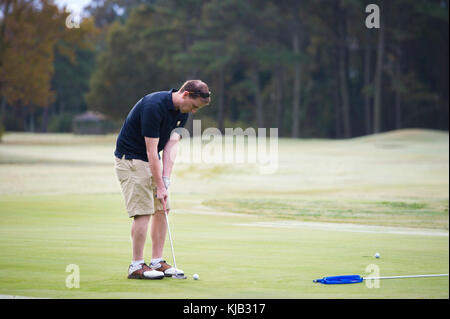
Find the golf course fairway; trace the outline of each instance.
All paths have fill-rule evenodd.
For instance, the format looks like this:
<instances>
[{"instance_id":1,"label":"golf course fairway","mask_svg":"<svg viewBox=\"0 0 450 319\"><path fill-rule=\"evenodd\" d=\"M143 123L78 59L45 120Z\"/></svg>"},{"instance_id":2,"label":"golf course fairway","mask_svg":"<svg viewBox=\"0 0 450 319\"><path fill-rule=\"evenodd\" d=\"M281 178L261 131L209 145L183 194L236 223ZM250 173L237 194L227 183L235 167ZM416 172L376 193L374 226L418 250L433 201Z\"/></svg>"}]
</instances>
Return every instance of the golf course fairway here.
<instances>
[{"instance_id":1,"label":"golf course fairway","mask_svg":"<svg viewBox=\"0 0 450 319\"><path fill-rule=\"evenodd\" d=\"M272 174L260 174L255 164L232 165L181 163L175 165L170 193L172 209L169 216L177 264L189 276L187 280L166 279L151 281L126 279L127 269L131 260L130 220L127 216L121 192L113 170L114 135L98 136L76 136L69 134L42 134L6 133L0 146L0 295L46 298L155 298L155 290L158 298L281 298L286 299L309 298L449 298L449 277L381 280L378 287L370 287L363 283L347 285L324 285L313 283L314 279L335 275L367 275L376 268L380 276L435 274L449 273L449 197L449 135L445 132L426 130L402 130L347 140L302 140L280 139L278 143L279 158L277 171ZM69 264L79 268L79 287L68 287ZM165 259L172 264L169 240L165 247ZM151 247L148 242L144 253L149 262ZM191 279L196 272L200 280Z\"/></svg>"}]
</instances>

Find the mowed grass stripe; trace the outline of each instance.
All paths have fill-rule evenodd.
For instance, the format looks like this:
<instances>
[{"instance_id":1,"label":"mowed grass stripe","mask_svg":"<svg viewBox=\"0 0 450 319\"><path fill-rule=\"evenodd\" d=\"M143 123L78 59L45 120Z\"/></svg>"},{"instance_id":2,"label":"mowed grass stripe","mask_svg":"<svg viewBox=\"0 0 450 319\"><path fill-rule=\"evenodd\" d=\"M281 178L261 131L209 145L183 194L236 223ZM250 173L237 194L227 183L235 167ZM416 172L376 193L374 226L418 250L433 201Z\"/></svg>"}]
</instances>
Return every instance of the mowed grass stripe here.
<instances>
[{"instance_id":1,"label":"mowed grass stripe","mask_svg":"<svg viewBox=\"0 0 450 319\"><path fill-rule=\"evenodd\" d=\"M235 218L231 216L206 216L191 214L172 214L171 221L178 264L190 278L186 281L171 280L135 282L126 279L126 270L130 260L129 221L120 203L122 199L119 195L58 196L42 198L19 196L0 202L2 221L1 227L0 294L58 298L152 298L157 288L159 298L399 298L448 298L448 279L423 279L382 282L380 289L368 289L364 284L335 287L324 287L312 283L313 279L328 275L347 274L363 274L368 264L377 264L384 275L394 275L445 272L448 267L448 238L378 234L344 233L315 230L281 229L263 229L256 227L234 226ZM78 264L81 272L80 289L69 289L65 287L66 272L65 267L69 264ZM264 218L240 217L239 221L250 223L256 220L270 220ZM191 278L193 273L200 273L200 280L194 282ZM170 247L166 245L166 258L171 262ZM382 253L382 259L373 259L374 252ZM57 214L59 204L66 213ZM150 244L146 249L146 256L150 255Z\"/></svg>"}]
</instances>

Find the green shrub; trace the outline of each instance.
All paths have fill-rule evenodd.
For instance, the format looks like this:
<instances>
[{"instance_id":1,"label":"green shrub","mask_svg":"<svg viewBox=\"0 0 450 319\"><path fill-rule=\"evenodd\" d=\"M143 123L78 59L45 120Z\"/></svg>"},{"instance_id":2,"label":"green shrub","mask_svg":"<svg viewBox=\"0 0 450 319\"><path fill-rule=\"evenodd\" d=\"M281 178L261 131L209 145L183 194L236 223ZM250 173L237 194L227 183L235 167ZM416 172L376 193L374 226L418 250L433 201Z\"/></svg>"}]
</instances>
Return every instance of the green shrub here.
<instances>
[{"instance_id":1,"label":"green shrub","mask_svg":"<svg viewBox=\"0 0 450 319\"><path fill-rule=\"evenodd\" d=\"M49 121L48 128L48 132L58 133L61 132L72 132L72 123L73 115L69 114L63 114L53 116Z\"/></svg>"}]
</instances>

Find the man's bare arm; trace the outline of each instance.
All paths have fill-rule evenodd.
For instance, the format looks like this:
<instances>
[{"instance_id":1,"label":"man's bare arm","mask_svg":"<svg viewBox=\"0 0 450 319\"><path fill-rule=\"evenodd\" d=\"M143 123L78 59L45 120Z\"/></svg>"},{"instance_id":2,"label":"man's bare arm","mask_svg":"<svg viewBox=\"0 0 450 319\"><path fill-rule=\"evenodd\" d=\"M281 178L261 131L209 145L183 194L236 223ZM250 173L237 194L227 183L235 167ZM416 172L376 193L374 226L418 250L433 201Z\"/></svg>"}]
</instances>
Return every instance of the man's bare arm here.
<instances>
[{"instance_id":1,"label":"man's bare arm","mask_svg":"<svg viewBox=\"0 0 450 319\"><path fill-rule=\"evenodd\" d=\"M162 178L160 160L159 162L158 151L158 146L159 138L153 138L145 137L146 149L150 167L152 175L157 186L158 190L163 189L165 190L165 187Z\"/></svg>"},{"instance_id":2,"label":"man's bare arm","mask_svg":"<svg viewBox=\"0 0 450 319\"><path fill-rule=\"evenodd\" d=\"M178 148L178 144L181 138L181 137L178 133L174 132L175 133L172 133L169 140L163 150L163 172L162 176L166 177L170 177L175 160Z\"/></svg>"}]
</instances>

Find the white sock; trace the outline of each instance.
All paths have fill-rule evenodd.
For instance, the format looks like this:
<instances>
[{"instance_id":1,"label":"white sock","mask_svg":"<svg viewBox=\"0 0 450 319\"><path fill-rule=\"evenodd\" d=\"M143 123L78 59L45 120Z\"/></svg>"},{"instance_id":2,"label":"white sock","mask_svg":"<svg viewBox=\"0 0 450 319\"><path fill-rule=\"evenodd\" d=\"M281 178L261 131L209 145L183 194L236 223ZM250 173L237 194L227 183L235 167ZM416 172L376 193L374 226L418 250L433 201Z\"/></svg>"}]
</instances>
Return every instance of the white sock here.
<instances>
[{"instance_id":1,"label":"white sock","mask_svg":"<svg viewBox=\"0 0 450 319\"><path fill-rule=\"evenodd\" d=\"M135 260L137 261L132 261L131 265L132 265L133 268L137 268L139 266L143 263L144 263L144 260Z\"/></svg>"},{"instance_id":2,"label":"white sock","mask_svg":"<svg viewBox=\"0 0 450 319\"><path fill-rule=\"evenodd\" d=\"M151 265L156 265L162 261L164 259L160 258L154 258L156 259L151 259Z\"/></svg>"}]
</instances>

